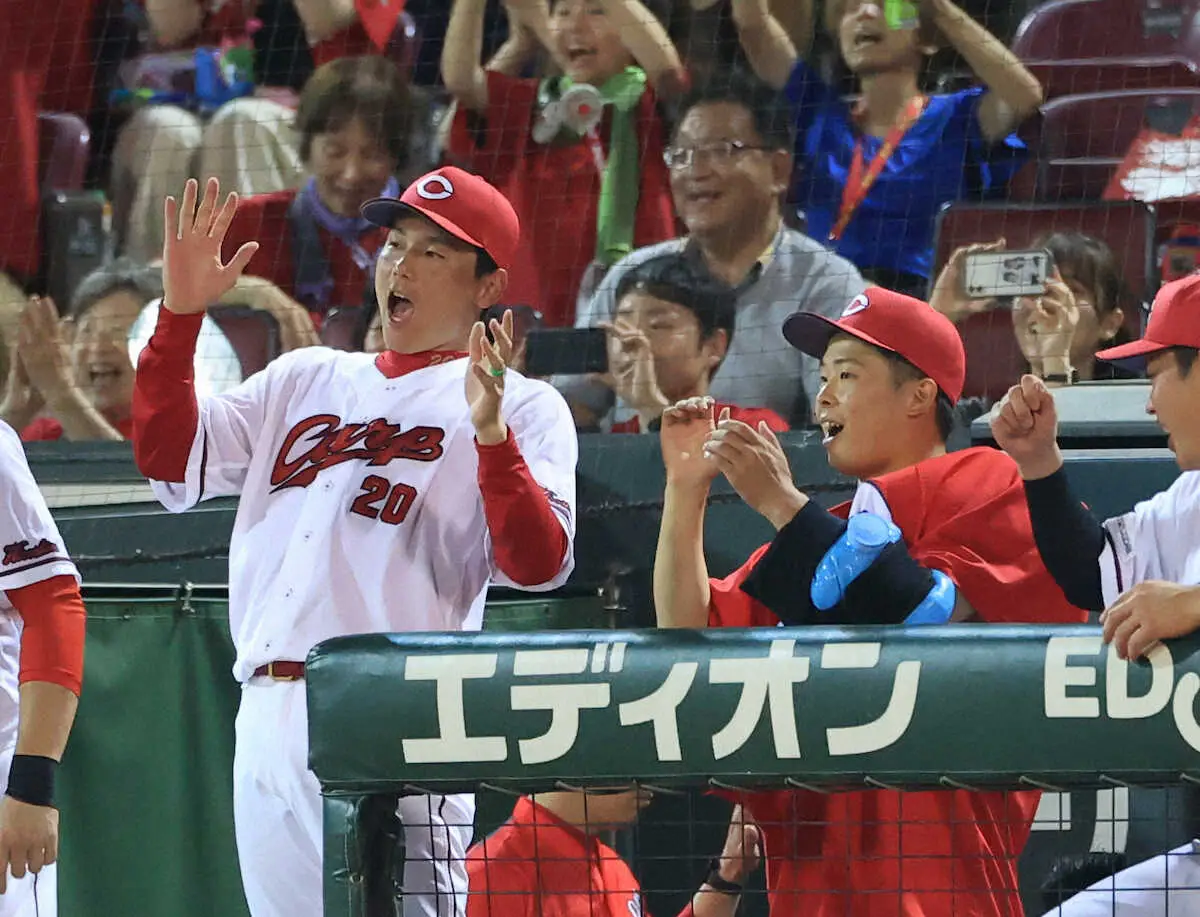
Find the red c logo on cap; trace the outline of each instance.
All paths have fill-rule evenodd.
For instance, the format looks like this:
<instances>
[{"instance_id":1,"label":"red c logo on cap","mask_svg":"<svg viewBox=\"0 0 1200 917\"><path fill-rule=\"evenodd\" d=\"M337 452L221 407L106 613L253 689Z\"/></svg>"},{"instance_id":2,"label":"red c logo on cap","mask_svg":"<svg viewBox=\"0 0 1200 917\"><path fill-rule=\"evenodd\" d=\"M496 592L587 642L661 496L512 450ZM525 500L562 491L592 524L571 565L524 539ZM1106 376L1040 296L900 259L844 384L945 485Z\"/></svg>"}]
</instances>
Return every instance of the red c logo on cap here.
<instances>
[{"instance_id":1,"label":"red c logo on cap","mask_svg":"<svg viewBox=\"0 0 1200 917\"><path fill-rule=\"evenodd\" d=\"M869 307L870 303L867 295L864 293L856 296L844 310L841 317L845 318L863 311Z\"/></svg>"},{"instance_id":2,"label":"red c logo on cap","mask_svg":"<svg viewBox=\"0 0 1200 917\"><path fill-rule=\"evenodd\" d=\"M454 192L453 184L444 176L435 174L425 177L417 184L416 191L420 197L430 200L442 200L451 197ZM431 185L439 185L441 190L430 190Z\"/></svg>"}]
</instances>

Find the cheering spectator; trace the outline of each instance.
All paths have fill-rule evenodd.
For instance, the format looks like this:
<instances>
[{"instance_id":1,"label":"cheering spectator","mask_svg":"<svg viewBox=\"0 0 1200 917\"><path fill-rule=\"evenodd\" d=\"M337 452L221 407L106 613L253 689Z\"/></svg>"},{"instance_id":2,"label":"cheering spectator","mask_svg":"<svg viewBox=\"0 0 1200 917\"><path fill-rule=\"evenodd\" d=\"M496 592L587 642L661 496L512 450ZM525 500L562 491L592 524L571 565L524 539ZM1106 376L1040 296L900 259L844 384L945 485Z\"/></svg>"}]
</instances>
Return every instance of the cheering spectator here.
<instances>
[{"instance_id":1,"label":"cheering spectator","mask_svg":"<svg viewBox=\"0 0 1200 917\"><path fill-rule=\"evenodd\" d=\"M466 917L540 917L551 914L625 914L640 917L645 913L638 880L620 855L596 836L599 832L630 826L653 797L647 790L622 788L542 793L518 800L508 821L467 852L469 887ZM712 861L710 872L679 917L732 917L736 913L746 879L757 870L762 858L759 828L744 819L740 807L735 807L722 853Z\"/></svg>"},{"instance_id":2,"label":"cheering spectator","mask_svg":"<svg viewBox=\"0 0 1200 917\"><path fill-rule=\"evenodd\" d=\"M196 174L216 176L225 187L243 194L267 193L295 187L303 180L305 162L293 125L292 95L263 87L260 91L222 103L207 120L177 104L151 104L138 108L120 132L113 155L112 186L115 224L123 253L148 262L159 255L162 235L162 200ZM253 30L260 25L254 18L256 0L138 0L126 6L134 12L156 50L172 51L193 46L216 49L227 43L249 47ZM302 22L314 62L321 64L346 56L376 53L386 48L404 4L343 3L336 0L296 0L294 7ZM169 56L158 61L152 53L142 64L150 72L172 61Z\"/></svg>"},{"instance_id":3,"label":"cheering spectator","mask_svg":"<svg viewBox=\"0 0 1200 917\"><path fill-rule=\"evenodd\" d=\"M32 298L21 315L17 349L13 359L5 399L0 406L0 417L20 432L22 440L124 440L131 431L131 407L134 371L127 345L129 330L146 304L162 295L161 277L156 271L122 260L84 277L76 291L65 322L61 322L55 304L48 298Z\"/></svg>"},{"instance_id":4,"label":"cheering spectator","mask_svg":"<svg viewBox=\"0 0 1200 917\"><path fill-rule=\"evenodd\" d=\"M129 436L134 365L149 336L149 328L153 328L162 294L161 269L122 258L84 277L75 291L66 318L60 321L55 303L46 298L33 298L22 312L0 417L20 432L23 440L123 440ZM280 324L282 349L286 351L318 342L304 310L271 284L257 278L244 278L222 301L270 312ZM226 336L209 316L204 317L194 370L197 389L206 393L224 391L243 380L238 359Z\"/></svg>"},{"instance_id":5,"label":"cheering spectator","mask_svg":"<svg viewBox=\"0 0 1200 917\"><path fill-rule=\"evenodd\" d=\"M1120 305L1124 285L1115 255L1103 241L1079 232L1054 232L1035 241L1030 248L1049 251L1055 270L1042 297L1021 297L1012 304L1012 321L1018 342L1033 374L1056 386L1078 381L1133 378L1137 375L1116 365L1096 362L1096 350L1118 343L1123 331L1124 312ZM973 300L966 297L963 286L963 269L967 256L977 252L1002 250L1004 239L991 243L964 246L954 252L939 276L929 304L957 323L971 314L993 308L998 304L991 299Z\"/></svg>"},{"instance_id":6,"label":"cheering spectator","mask_svg":"<svg viewBox=\"0 0 1200 917\"><path fill-rule=\"evenodd\" d=\"M923 295L933 268L932 243L937 212L948 202L1001 190L1025 159L1026 147L1011 131L1041 103L1042 89L1037 80L1000 41L949 0L932 0L912 5L913 19L888 23L884 4L875 0L830 0L825 7L826 28L837 38L843 62L857 78L861 95L852 106L805 61L767 7L767 0L733 0L733 14L746 55L761 78L786 92L795 109L798 131L798 193L809 231L859 266L872 282L917 296ZM924 95L917 85L924 61L941 40L947 41L962 57L984 85L949 94ZM812 0L795 0L810 7Z\"/></svg>"},{"instance_id":7,"label":"cheering spectator","mask_svg":"<svg viewBox=\"0 0 1200 917\"><path fill-rule=\"evenodd\" d=\"M784 319L799 307L836 317L865 286L856 268L812 239L784 225L780 203L792 169L792 124L784 99L760 83L728 75L694 91L683 104L681 120L664 158L669 162L673 199L689 236L636 251L614 266L576 323L582 328L610 320L616 311L616 293L626 273L646 261L671 253L681 253L700 273L733 287L737 295L735 333L728 345L721 374L712 380L711 396L725 404L766 408L796 424L806 422L820 384L818 362L787 345L781 330ZM562 383L580 418L589 413L599 417L609 410L611 393L597 386ZM618 412L615 422L629 419Z\"/></svg>"},{"instance_id":8,"label":"cheering spectator","mask_svg":"<svg viewBox=\"0 0 1200 917\"><path fill-rule=\"evenodd\" d=\"M378 196L399 197L400 188L395 174L406 158L412 121L412 94L395 66L382 57L343 58L320 67L305 85L296 115L300 154L311 176L301 188L242 199L224 245L227 258L247 241L257 241L260 247L249 264L248 273L267 278L307 308L318 323L330 308L375 308L374 263L387 231L366 222L359 212L365 202Z\"/></svg>"},{"instance_id":9,"label":"cheering spectator","mask_svg":"<svg viewBox=\"0 0 1200 917\"><path fill-rule=\"evenodd\" d=\"M676 234L667 177L661 158L664 130L658 107L658 94L676 92L684 77L679 58L663 26L639 0L552 0L548 23L540 0L508 0L509 13L535 35L545 35L551 53L561 64L564 75L540 80L515 78L481 65L485 0L455 0L443 50L442 78L458 104L448 142L450 158L486 177L513 201L522 222L523 256L510 273L510 298L533 305L551 326L572 325L580 291L591 291L610 265L637 246L658 242ZM571 91L577 97L594 88L599 96L574 106L564 96Z\"/></svg>"},{"instance_id":10,"label":"cheering spectator","mask_svg":"<svg viewBox=\"0 0 1200 917\"><path fill-rule=\"evenodd\" d=\"M629 420L612 425L612 432L646 432L659 429L662 412L671 404L688 398L708 395L711 380L724 359L734 335L737 297L733 289L697 271L693 263L677 252L652 259L625 272L616 291L617 308L614 322L604 324L609 333L608 365L619 401L635 412ZM788 429L787 423L772 410L722 405L729 408L732 416L754 427L761 421L776 432Z\"/></svg>"}]
</instances>

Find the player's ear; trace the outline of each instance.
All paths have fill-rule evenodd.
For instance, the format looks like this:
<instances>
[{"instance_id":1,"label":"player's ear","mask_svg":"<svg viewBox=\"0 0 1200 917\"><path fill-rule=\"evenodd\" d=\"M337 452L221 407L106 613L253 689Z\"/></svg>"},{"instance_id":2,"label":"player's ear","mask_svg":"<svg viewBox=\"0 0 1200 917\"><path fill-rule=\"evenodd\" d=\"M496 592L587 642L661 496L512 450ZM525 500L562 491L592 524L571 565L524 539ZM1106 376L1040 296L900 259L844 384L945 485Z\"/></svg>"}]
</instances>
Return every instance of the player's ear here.
<instances>
[{"instance_id":1,"label":"player's ear","mask_svg":"<svg viewBox=\"0 0 1200 917\"><path fill-rule=\"evenodd\" d=\"M500 268L479 278L476 293L476 304L481 310L486 309L500 302L508 283L508 274L506 269Z\"/></svg>"},{"instance_id":2,"label":"player's ear","mask_svg":"<svg viewBox=\"0 0 1200 917\"><path fill-rule=\"evenodd\" d=\"M937 385L931 378L923 378L914 381L908 388L908 396L906 408L909 417L916 418L926 414L936 414L938 390Z\"/></svg>"}]
</instances>

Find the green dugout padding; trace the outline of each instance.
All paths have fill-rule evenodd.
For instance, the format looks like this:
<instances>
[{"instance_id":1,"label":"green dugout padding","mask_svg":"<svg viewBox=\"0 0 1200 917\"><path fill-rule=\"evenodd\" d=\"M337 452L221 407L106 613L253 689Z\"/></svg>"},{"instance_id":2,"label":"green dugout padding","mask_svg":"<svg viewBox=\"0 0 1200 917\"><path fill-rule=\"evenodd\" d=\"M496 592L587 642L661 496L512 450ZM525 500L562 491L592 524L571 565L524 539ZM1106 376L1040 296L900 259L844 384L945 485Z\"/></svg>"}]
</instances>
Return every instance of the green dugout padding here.
<instances>
[{"instance_id":1,"label":"green dugout padding","mask_svg":"<svg viewBox=\"0 0 1200 917\"><path fill-rule=\"evenodd\" d=\"M60 913L65 917L244 917L247 913L241 890L232 828L232 788L233 722L240 692L231 675L233 653L228 629L226 591L223 587L182 591L162 588L105 586L85 590L89 615L84 693L61 776L62 840L60 876ZM488 607L488 629L523 631L568 627L604 627L604 613L596 600L561 602L536 600L499 603ZM502 813L481 816L498 823Z\"/></svg>"},{"instance_id":2,"label":"green dugout padding","mask_svg":"<svg viewBox=\"0 0 1200 917\"><path fill-rule=\"evenodd\" d=\"M233 659L224 599L193 597L187 602L162 597L165 590L140 590L142 598L109 589L107 597L87 596L89 616L84 691L61 777L62 833L59 910L63 917L148 917L160 915L241 917L248 913L242 895L232 831L232 782L233 722L239 690L230 673Z\"/></svg>"},{"instance_id":3,"label":"green dugout padding","mask_svg":"<svg viewBox=\"0 0 1200 917\"><path fill-rule=\"evenodd\" d=\"M526 635L378 635L332 640L309 655L308 694L311 764L326 796L326 917L384 917L391 912L385 891L391 866L377 856L391 847L386 824L376 818L413 786L441 792L467 791L482 783L517 793L565 784L606 786L635 777L654 786L705 791L715 779L727 787L775 786L1039 789L1089 791L1119 787L1179 787L1200 783L1200 637L1170 642L1151 663L1126 664L1104 645L1096 627L955 626L931 628L819 628L705 631L602 631ZM1087 843L1040 844L1034 836L1021 867L1032 913L1038 913L1036 891L1054 855L1085 852ZM673 847L660 835L658 855L695 859L696 849L681 850L678 826ZM669 888L682 890L678 908L694 886L675 877Z\"/></svg>"}]
</instances>

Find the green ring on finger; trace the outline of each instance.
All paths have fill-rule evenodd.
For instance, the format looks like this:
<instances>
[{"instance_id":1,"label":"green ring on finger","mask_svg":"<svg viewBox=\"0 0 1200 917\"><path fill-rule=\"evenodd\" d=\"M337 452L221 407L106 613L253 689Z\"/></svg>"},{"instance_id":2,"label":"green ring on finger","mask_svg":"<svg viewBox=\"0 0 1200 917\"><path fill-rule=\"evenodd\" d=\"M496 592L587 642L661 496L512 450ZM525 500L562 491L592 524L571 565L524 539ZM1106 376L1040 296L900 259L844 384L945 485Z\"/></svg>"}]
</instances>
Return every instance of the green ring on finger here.
<instances>
[{"instance_id":1,"label":"green ring on finger","mask_svg":"<svg viewBox=\"0 0 1200 917\"><path fill-rule=\"evenodd\" d=\"M488 371L491 376L496 378L500 378L504 376L506 371L504 367L489 367Z\"/></svg>"}]
</instances>

